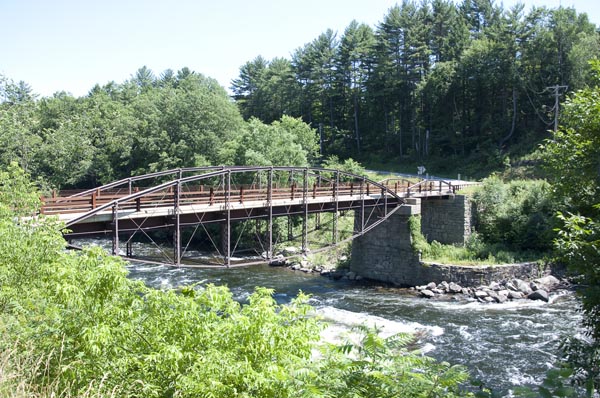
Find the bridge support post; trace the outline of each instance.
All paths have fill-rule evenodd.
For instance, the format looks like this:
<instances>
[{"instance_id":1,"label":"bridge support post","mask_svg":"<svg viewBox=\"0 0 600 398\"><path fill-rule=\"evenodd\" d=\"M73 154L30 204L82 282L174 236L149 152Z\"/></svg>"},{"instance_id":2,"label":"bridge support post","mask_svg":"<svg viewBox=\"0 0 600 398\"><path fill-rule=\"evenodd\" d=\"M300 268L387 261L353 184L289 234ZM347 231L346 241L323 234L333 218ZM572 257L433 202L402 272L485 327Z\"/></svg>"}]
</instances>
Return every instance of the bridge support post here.
<instances>
[{"instance_id":1,"label":"bridge support post","mask_svg":"<svg viewBox=\"0 0 600 398\"><path fill-rule=\"evenodd\" d=\"M115 255L119 255L120 250L119 247L119 235L118 212L118 203L115 203L112 208L113 233L112 250L112 254Z\"/></svg>"},{"instance_id":2,"label":"bridge support post","mask_svg":"<svg viewBox=\"0 0 600 398\"><path fill-rule=\"evenodd\" d=\"M409 218L420 213L420 200L413 200L410 205L405 205L385 221L353 241L352 248L350 270L365 278L404 286L409 285L414 286L414 281L419 279L419 256L411 246L411 233L409 225ZM359 229L360 217L358 209L355 214L355 228Z\"/></svg>"},{"instance_id":3,"label":"bridge support post","mask_svg":"<svg viewBox=\"0 0 600 398\"><path fill-rule=\"evenodd\" d=\"M339 236L338 231L338 222L339 200L339 172L336 170L335 174L333 194L334 198L334 209L332 226L333 232L333 238L334 244L337 244Z\"/></svg>"},{"instance_id":4,"label":"bridge support post","mask_svg":"<svg viewBox=\"0 0 600 398\"><path fill-rule=\"evenodd\" d=\"M174 237L173 235L174 243L174 265L180 266L181 262L181 241L180 218L180 208L179 210L180 202L180 182L178 182L174 190L174 209L173 207L174 215Z\"/></svg>"},{"instance_id":5,"label":"bridge support post","mask_svg":"<svg viewBox=\"0 0 600 398\"><path fill-rule=\"evenodd\" d=\"M273 167L271 167L268 174L267 189L267 196L268 218L268 242L267 259L271 261L273 254L273 216L272 197L273 175Z\"/></svg>"},{"instance_id":6,"label":"bridge support post","mask_svg":"<svg viewBox=\"0 0 600 398\"><path fill-rule=\"evenodd\" d=\"M133 251L131 237L130 238L126 243L126 256L129 257L133 257Z\"/></svg>"},{"instance_id":7,"label":"bridge support post","mask_svg":"<svg viewBox=\"0 0 600 398\"><path fill-rule=\"evenodd\" d=\"M360 229L359 229L361 236L364 232L365 224L365 191L364 191L366 183L366 177L363 176L362 181L360 187L360 196L361 206L359 216L359 223Z\"/></svg>"},{"instance_id":8,"label":"bridge support post","mask_svg":"<svg viewBox=\"0 0 600 398\"><path fill-rule=\"evenodd\" d=\"M225 265L229 268L231 264L231 241L230 237L231 233L231 208L230 204L231 194L231 170L228 170L226 174L225 196L226 230L225 251L224 249L225 261Z\"/></svg>"},{"instance_id":9,"label":"bridge support post","mask_svg":"<svg viewBox=\"0 0 600 398\"><path fill-rule=\"evenodd\" d=\"M308 170L309 169L305 168L303 174L303 213L302 236L302 253L306 254L308 250L308 189Z\"/></svg>"}]
</instances>

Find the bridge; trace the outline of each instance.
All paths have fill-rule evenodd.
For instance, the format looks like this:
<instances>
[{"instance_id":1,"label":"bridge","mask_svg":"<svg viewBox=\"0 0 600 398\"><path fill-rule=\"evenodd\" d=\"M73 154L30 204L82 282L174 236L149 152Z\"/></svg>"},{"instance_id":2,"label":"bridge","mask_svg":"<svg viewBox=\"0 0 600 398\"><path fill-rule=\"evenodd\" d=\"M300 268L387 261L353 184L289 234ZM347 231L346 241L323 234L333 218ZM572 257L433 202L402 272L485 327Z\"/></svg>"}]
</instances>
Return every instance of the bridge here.
<instances>
[{"instance_id":1,"label":"bridge","mask_svg":"<svg viewBox=\"0 0 600 398\"><path fill-rule=\"evenodd\" d=\"M199 230L206 233L223 262L197 265L209 267L228 267L267 262L273 260L274 238L274 220L279 217L288 217L288 238L293 235L293 218L301 222L302 253L308 252L309 217L314 216L313 229L320 229L320 214L328 213L331 230L331 243L317 250L325 250L365 234L405 206L409 198L440 198L452 195L463 186L440 180L433 181L423 180L416 183L403 179L390 179L378 182L365 177L337 170L315 168L218 166L181 168L127 178L85 191L63 191L42 199L41 213L56 216L65 222L67 229L63 232L66 239L103 235L112 237L112 254L122 255L121 245L125 242L125 256L133 257L133 243L136 237L144 236L150 238L149 231L164 230L172 234L173 250L164 263L180 266L188 253L194 236ZM263 258L247 261L234 261L243 229L234 240L234 224L250 220L262 221L265 225L264 235ZM339 217L349 211L354 212L353 230L340 237ZM211 224L219 224L220 248L207 228Z\"/></svg>"}]
</instances>

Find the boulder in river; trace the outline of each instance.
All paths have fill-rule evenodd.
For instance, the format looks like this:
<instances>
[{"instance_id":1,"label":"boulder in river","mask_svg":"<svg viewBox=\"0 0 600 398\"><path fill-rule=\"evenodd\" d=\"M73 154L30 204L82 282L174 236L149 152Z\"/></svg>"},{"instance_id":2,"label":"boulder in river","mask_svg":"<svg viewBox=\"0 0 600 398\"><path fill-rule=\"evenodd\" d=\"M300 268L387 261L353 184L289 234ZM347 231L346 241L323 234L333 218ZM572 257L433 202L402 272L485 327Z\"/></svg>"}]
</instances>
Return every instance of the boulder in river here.
<instances>
[{"instance_id":1,"label":"boulder in river","mask_svg":"<svg viewBox=\"0 0 600 398\"><path fill-rule=\"evenodd\" d=\"M500 297L496 291L490 290L491 291L487 291L488 296L492 298L496 303L499 303L500 301Z\"/></svg>"},{"instance_id":2,"label":"boulder in river","mask_svg":"<svg viewBox=\"0 0 600 398\"><path fill-rule=\"evenodd\" d=\"M529 294L527 297L532 300L541 300L547 302L549 301L549 296L547 292L543 289L539 289Z\"/></svg>"},{"instance_id":3,"label":"boulder in river","mask_svg":"<svg viewBox=\"0 0 600 398\"><path fill-rule=\"evenodd\" d=\"M428 289L424 289L420 291L421 296L428 298L432 298L435 297L435 293Z\"/></svg>"},{"instance_id":4,"label":"boulder in river","mask_svg":"<svg viewBox=\"0 0 600 398\"><path fill-rule=\"evenodd\" d=\"M517 289L519 291L525 295L529 295L532 291L530 284L520 279L514 279L512 282Z\"/></svg>"},{"instance_id":5,"label":"boulder in river","mask_svg":"<svg viewBox=\"0 0 600 398\"><path fill-rule=\"evenodd\" d=\"M284 256L280 254L279 254L275 256L274 256L269 263L269 265L274 266L284 266L288 263Z\"/></svg>"},{"instance_id":6,"label":"boulder in river","mask_svg":"<svg viewBox=\"0 0 600 398\"><path fill-rule=\"evenodd\" d=\"M523 298L523 294L521 292L517 291L509 290L508 297L511 299L521 299Z\"/></svg>"},{"instance_id":7,"label":"boulder in river","mask_svg":"<svg viewBox=\"0 0 600 398\"><path fill-rule=\"evenodd\" d=\"M556 288L560 285L560 280L555 277L551 275L549 275L544 277L536 279L533 282L537 285L538 289L542 289L548 291L550 291Z\"/></svg>"},{"instance_id":8,"label":"boulder in river","mask_svg":"<svg viewBox=\"0 0 600 398\"><path fill-rule=\"evenodd\" d=\"M462 288L461 286L453 282L451 282L448 286L447 291L450 293L461 293L463 289Z\"/></svg>"}]
</instances>

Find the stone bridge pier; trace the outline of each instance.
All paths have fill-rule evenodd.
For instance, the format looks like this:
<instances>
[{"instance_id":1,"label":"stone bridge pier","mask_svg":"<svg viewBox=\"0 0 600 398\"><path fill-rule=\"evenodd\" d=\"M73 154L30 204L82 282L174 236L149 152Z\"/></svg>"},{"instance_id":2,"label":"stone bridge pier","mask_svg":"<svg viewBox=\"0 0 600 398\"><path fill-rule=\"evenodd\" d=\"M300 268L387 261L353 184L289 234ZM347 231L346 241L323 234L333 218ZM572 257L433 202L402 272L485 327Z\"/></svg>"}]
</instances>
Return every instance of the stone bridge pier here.
<instances>
[{"instance_id":1,"label":"stone bridge pier","mask_svg":"<svg viewBox=\"0 0 600 398\"><path fill-rule=\"evenodd\" d=\"M367 233L353 240L350 270L365 278L390 283L401 286L415 286L434 281L440 277L430 266L421 263L419 256L412 248L410 230L408 220L412 215L420 215L422 232L429 242L434 240L447 244L465 244L471 233L471 203L465 195L456 195L436 198L407 199L407 204L385 221Z\"/></svg>"}]
</instances>

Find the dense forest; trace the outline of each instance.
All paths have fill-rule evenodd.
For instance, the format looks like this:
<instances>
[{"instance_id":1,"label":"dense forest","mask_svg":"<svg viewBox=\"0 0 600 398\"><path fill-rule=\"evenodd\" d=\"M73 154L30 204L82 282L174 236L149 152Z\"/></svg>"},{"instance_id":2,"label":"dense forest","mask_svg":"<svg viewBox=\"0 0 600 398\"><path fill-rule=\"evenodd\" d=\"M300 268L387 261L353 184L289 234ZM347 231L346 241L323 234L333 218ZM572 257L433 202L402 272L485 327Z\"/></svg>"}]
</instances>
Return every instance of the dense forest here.
<instances>
[{"instance_id":1,"label":"dense forest","mask_svg":"<svg viewBox=\"0 0 600 398\"><path fill-rule=\"evenodd\" d=\"M352 21L342 34L329 30L293 52L290 59L277 58L269 61L260 56L240 67L240 76L231 83L234 96L245 118L256 117L267 123L286 115L299 116L313 127L319 129L324 153L356 158L367 164L376 164L382 159L400 163L434 164L437 171L446 167L451 171L460 163L467 162L496 169L509 154L521 155L548 136L548 130L553 128L559 100L566 91L575 91L587 85L590 79L588 61L599 54L600 44L597 28L573 8L533 8L527 14L522 4L507 10L489 0L464 0L456 3L449 0L416 1L406 0L389 10L375 28Z\"/></svg>"},{"instance_id":2,"label":"dense forest","mask_svg":"<svg viewBox=\"0 0 600 398\"><path fill-rule=\"evenodd\" d=\"M255 119L245 122L224 89L214 80L185 68L175 73L169 70L156 77L147 67L142 67L127 81L121 84L112 83L93 87L87 96L79 98L60 92L49 98L36 99L25 82L14 83L6 78L0 86L0 93L4 98L0 105L0 163L6 165L14 160L25 170L51 188L90 187L125 177L180 167L226 164L251 165L308 165L317 157L318 145L315 131L302 121L286 116L268 125Z\"/></svg>"},{"instance_id":3,"label":"dense forest","mask_svg":"<svg viewBox=\"0 0 600 398\"><path fill-rule=\"evenodd\" d=\"M589 86L591 77L588 61L600 53L600 38L596 26L573 8L533 8L526 14L523 4L507 10L489 0L465 0L457 4L448 0L405 1L389 10L375 28L352 21L341 34L329 30L292 53L291 59L266 60L260 56L240 67L240 76L232 81L233 98L213 79L184 67L180 71L165 70L157 76L144 65L123 83L112 82L92 87L87 95L77 98L62 91L40 100L25 82L13 82L8 75L0 78L0 164L16 161L27 171L53 188L88 187L123 177L176 167L225 164L316 164L332 155L344 159L352 157L371 167L405 168L423 163L430 172L482 176L530 152L544 139L549 137L565 94Z\"/></svg>"}]
</instances>

